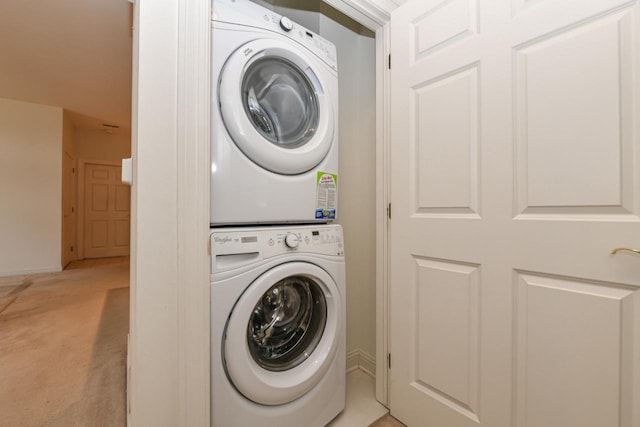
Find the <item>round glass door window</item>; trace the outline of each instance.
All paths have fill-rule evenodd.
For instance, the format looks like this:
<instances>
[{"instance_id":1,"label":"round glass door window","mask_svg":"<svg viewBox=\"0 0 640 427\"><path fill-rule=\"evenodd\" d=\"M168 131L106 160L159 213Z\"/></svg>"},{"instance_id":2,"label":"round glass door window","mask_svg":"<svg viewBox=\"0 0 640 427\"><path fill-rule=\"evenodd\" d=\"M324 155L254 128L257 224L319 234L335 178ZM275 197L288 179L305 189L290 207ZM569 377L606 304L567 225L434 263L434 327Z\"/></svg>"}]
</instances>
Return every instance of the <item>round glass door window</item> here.
<instances>
[{"instance_id":1,"label":"round glass door window","mask_svg":"<svg viewBox=\"0 0 640 427\"><path fill-rule=\"evenodd\" d=\"M333 108L337 106L337 76L305 49L292 42L271 38L251 40L237 49L228 57L221 70L217 96L222 122L232 141L247 158L263 169L282 175L295 175L307 172L321 163L332 147L336 136L336 115Z\"/></svg>"},{"instance_id":2,"label":"round glass door window","mask_svg":"<svg viewBox=\"0 0 640 427\"><path fill-rule=\"evenodd\" d=\"M242 83L242 93L244 108L254 127L265 139L277 146L287 149L292 149L302 146L312 139L318 127L319 117L319 106L317 97L312 85L305 73L294 63L282 57L266 56L252 62L246 70Z\"/></svg>"},{"instance_id":3,"label":"round glass door window","mask_svg":"<svg viewBox=\"0 0 640 427\"><path fill-rule=\"evenodd\" d=\"M324 332L327 319L327 302L320 286L308 277L295 275L282 279L266 291L255 306L248 322L247 335L249 351L254 361L260 366L268 371L279 372L291 369L299 365L307 359L318 345Z\"/></svg>"},{"instance_id":4,"label":"round glass door window","mask_svg":"<svg viewBox=\"0 0 640 427\"><path fill-rule=\"evenodd\" d=\"M264 405L279 405L290 402L302 396L319 383L334 365L336 353L344 339L343 325L344 307L339 288L331 276L319 266L305 262L286 262L266 271L256 278L245 290L236 302L229 316L222 345L227 376L239 392L249 400Z\"/></svg>"}]
</instances>

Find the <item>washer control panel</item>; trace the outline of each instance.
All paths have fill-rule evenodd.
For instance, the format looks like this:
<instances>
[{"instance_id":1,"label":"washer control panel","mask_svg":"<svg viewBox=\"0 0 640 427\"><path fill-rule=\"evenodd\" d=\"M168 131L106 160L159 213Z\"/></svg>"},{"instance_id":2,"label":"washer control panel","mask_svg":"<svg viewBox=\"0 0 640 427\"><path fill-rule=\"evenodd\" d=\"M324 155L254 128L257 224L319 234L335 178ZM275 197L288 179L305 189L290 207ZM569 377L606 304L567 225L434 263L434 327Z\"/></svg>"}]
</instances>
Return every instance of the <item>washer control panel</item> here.
<instances>
[{"instance_id":1,"label":"washer control panel","mask_svg":"<svg viewBox=\"0 0 640 427\"><path fill-rule=\"evenodd\" d=\"M338 225L322 225L318 226L306 226L282 227L213 229L210 236L211 262L212 272L234 268L280 255L291 253L302 253L344 257L344 246L342 228Z\"/></svg>"}]
</instances>

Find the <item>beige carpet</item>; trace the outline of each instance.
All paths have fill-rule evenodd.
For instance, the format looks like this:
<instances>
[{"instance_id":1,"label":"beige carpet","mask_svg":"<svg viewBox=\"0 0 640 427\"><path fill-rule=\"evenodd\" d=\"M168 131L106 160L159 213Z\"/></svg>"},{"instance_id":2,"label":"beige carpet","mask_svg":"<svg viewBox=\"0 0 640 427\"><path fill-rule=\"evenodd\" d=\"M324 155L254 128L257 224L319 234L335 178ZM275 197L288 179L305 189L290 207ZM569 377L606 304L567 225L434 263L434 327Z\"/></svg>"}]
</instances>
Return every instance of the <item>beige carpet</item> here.
<instances>
[{"instance_id":1,"label":"beige carpet","mask_svg":"<svg viewBox=\"0 0 640 427\"><path fill-rule=\"evenodd\" d=\"M129 265L128 258L76 262L62 273L0 278L0 425L16 427L123 427L126 423L125 395L126 373L126 339L128 331L129 297Z\"/></svg>"},{"instance_id":2,"label":"beige carpet","mask_svg":"<svg viewBox=\"0 0 640 427\"><path fill-rule=\"evenodd\" d=\"M406 427L406 426L390 415L388 414L387 414L382 417L374 422L368 427Z\"/></svg>"}]
</instances>

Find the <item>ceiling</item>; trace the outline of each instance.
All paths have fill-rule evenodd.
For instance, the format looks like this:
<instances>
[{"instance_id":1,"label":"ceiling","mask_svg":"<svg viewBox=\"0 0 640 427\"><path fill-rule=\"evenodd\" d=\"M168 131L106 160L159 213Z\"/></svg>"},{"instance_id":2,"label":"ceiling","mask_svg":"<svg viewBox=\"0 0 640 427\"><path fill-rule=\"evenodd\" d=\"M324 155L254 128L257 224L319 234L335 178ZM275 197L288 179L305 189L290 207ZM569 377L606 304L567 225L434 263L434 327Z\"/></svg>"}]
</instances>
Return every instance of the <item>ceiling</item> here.
<instances>
[{"instance_id":1,"label":"ceiling","mask_svg":"<svg viewBox=\"0 0 640 427\"><path fill-rule=\"evenodd\" d=\"M132 5L128 0L0 0L0 97L61 107L70 112L70 116L78 128L103 129L103 124L118 125L125 131L131 127ZM407 0L353 0L354 4L370 4L389 12Z\"/></svg>"},{"instance_id":2,"label":"ceiling","mask_svg":"<svg viewBox=\"0 0 640 427\"><path fill-rule=\"evenodd\" d=\"M76 126L86 128L101 128L103 123L120 126L125 129L131 129L131 102L132 4L126 0L6 0L0 2L0 97L61 107L69 111Z\"/></svg>"}]
</instances>

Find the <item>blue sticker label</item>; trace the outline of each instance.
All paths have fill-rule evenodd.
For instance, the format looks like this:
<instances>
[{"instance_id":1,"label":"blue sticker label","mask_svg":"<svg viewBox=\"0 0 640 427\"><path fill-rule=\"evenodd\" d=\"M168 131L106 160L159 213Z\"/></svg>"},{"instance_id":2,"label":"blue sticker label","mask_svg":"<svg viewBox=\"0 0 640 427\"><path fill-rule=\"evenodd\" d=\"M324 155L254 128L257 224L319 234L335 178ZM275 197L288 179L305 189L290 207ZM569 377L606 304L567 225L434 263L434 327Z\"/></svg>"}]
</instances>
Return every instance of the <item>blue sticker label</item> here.
<instances>
[{"instance_id":1,"label":"blue sticker label","mask_svg":"<svg viewBox=\"0 0 640 427\"><path fill-rule=\"evenodd\" d=\"M315 214L315 218L318 219L335 219L336 217L336 210L334 209L316 209Z\"/></svg>"}]
</instances>

